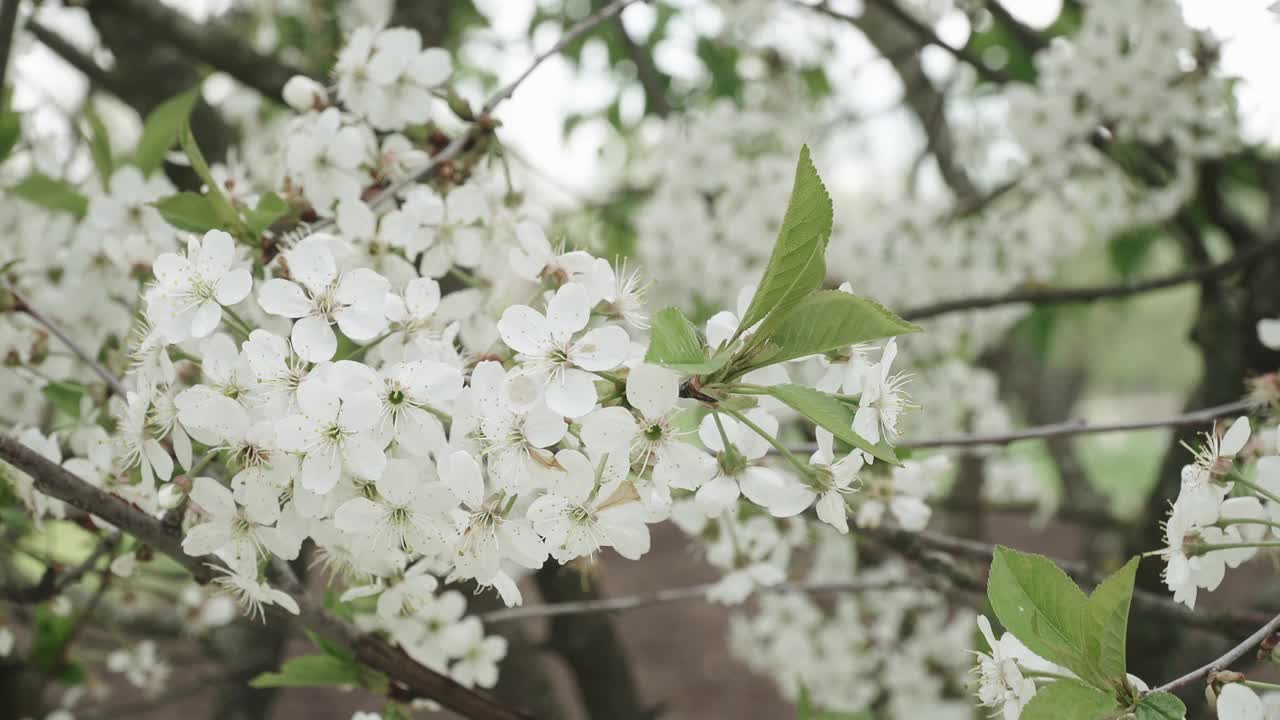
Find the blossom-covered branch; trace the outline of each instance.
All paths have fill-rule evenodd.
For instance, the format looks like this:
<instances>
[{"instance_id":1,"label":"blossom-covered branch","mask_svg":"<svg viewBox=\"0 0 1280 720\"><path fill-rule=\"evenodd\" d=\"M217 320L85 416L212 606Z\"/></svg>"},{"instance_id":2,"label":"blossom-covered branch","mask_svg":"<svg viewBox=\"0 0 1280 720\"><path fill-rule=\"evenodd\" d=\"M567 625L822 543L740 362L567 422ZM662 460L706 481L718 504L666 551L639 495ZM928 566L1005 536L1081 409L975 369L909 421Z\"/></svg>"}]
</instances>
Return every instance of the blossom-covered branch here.
<instances>
[{"instance_id":1,"label":"blossom-covered branch","mask_svg":"<svg viewBox=\"0 0 1280 720\"><path fill-rule=\"evenodd\" d=\"M0 434L0 458L31 476L40 491L106 521L180 564L199 582L208 583L223 562L215 558L189 555L183 548L183 539L170 531L161 521L146 514L117 497L98 489L9 436ZM403 651L372 635L360 632L313 600L287 571L285 585L294 593L302 620L317 632L351 649L359 659L370 667L383 672L419 696L432 699L466 716L484 720L525 720L526 716L419 664Z\"/></svg>"}]
</instances>

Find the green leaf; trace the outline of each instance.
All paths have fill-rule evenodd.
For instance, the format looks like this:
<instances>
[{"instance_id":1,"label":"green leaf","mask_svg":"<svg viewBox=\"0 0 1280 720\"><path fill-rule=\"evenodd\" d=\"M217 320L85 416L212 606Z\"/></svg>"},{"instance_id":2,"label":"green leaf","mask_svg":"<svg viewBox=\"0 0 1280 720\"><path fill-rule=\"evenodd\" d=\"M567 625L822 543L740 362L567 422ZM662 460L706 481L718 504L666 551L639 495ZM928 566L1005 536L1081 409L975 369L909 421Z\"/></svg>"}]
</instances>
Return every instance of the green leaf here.
<instances>
[{"instance_id":1,"label":"green leaf","mask_svg":"<svg viewBox=\"0 0 1280 720\"><path fill-rule=\"evenodd\" d=\"M988 598L994 612L1004 627L1032 651L1046 660L1065 666L1090 684L1099 687L1107 687L1098 671L1089 660L1088 635L1092 625L1087 598L1071 579L1051 561L1043 556L1023 553L998 545L995 550L988 582Z\"/></svg>"},{"instance_id":2,"label":"green leaf","mask_svg":"<svg viewBox=\"0 0 1280 720\"><path fill-rule=\"evenodd\" d=\"M361 686L373 689L380 685L385 688L386 681L384 677L377 673L363 669L360 665L326 654L317 654L296 657L286 662L278 673L263 673L252 680L249 686L257 688L292 687L334 687Z\"/></svg>"},{"instance_id":3,"label":"green leaf","mask_svg":"<svg viewBox=\"0 0 1280 720\"><path fill-rule=\"evenodd\" d=\"M858 343L919 331L919 327L902 319L873 301L837 290L820 290L801 299L790 312L771 314L756 334L776 347L778 351L751 365L750 369L826 352Z\"/></svg>"},{"instance_id":4,"label":"green leaf","mask_svg":"<svg viewBox=\"0 0 1280 720\"><path fill-rule=\"evenodd\" d=\"M800 154L790 201L775 245L757 290L735 334L740 334L770 314L787 312L806 296L820 288L826 273L824 254L832 226L833 212L831 200L811 160L808 147L804 145Z\"/></svg>"},{"instance_id":5,"label":"green leaf","mask_svg":"<svg viewBox=\"0 0 1280 720\"><path fill-rule=\"evenodd\" d=\"M1143 226L1113 236L1107 243L1107 250L1112 268L1122 277L1127 278L1133 277L1149 256L1156 240L1162 236L1160 230L1152 226Z\"/></svg>"},{"instance_id":6,"label":"green leaf","mask_svg":"<svg viewBox=\"0 0 1280 720\"><path fill-rule=\"evenodd\" d=\"M89 129L85 134L95 168L103 188L107 188L114 168L113 152L111 146L108 130L98 114L90 108L85 112L85 119Z\"/></svg>"},{"instance_id":7,"label":"green leaf","mask_svg":"<svg viewBox=\"0 0 1280 720\"><path fill-rule=\"evenodd\" d=\"M291 208L286 202L273 192L267 192L260 197L256 207L245 213L248 227L253 234L259 235L273 223L290 212Z\"/></svg>"},{"instance_id":8,"label":"green leaf","mask_svg":"<svg viewBox=\"0 0 1280 720\"><path fill-rule=\"evenodd\" d=\"M729 354L722 352L709 357L696 328L677 307L668 307L655 314L651 321L650 345L645 357L646 362L693 374L708 374L721 368L729 360Z\"/></svg>"},{"instance_id":9,"label":"green leaf","mask_svg":"<svg viewBox=\"0 0 1280 720\"><path fill-rule=\"evenodd\" d=\"M316 647L327 655L344 662L353 664L356 662L354 654L346 648L333 642L310 630L303 629L306 636Z\"/></svg>"},{"instance_id":10,"label":"green leaf","mask_svg":"<svg viewBox=\"0 0 1280 720\"><path fill-rule=\"evenodd\" d=\"M179 132L179 142L183 150L187 155L193 169L206 185L208 199L218 218L227 226L244 229L244 224L238 213L224 194L211 173L208 165L192 133L188 119L183 117Z\"/></svg>"},{"instance_id":11,"label":"green leaf","mask_svg":"<svg viewBox=\"0 0 1280 720\"><path fill-rule=\"evenodd\" d=\"M165 156L177 141L181 129L187 121L198 98L198 87L188 91L167 100L155 108L145 119L141 135L134 153L134 164L141 169L144 175L148 175L162 166Z\"/></svg>"},{"instance_id":12,"label":"green leaf","mask_svg":"<svg viewBox=\"0 0 1280 720\"><path fill-rule=\"evenodd\" d=\"M4 109L0 114L0 163L8 158L13 149L21 138L21 117L19 113Z\"/></svg>"},{"instance_id":13,"label":"green leaf","mask_svg":"<svg viewBox=\"0 0 1280 720\"><path fill-rule=\"evenodd\" d=\"M1135 709L1136 720L1184 720L1186 713L1186 707L1177 697L1169 693L1156 691L1148 694L1140 699Z\"/></svg>"},{"instance_id":14,"label":"green leaf","mask_svg":"<svg viewBox=\"0 0 1280 720\"><path fill-rule=\"evenodd\" d=\"M200 233L221 227L223 223L208 196L186 191L160 199L151 204L161 213L165 220L178 229L191 232Z\"/></svg>"},{"instance_id":15,"label":"green leaf","mask_svg":"<svg viewBox=\"0 0 1280 720\"><path fill-rule=\"evenodd\" d=\"M873 445L852 430L854 412L846 403L831 395L807 386L788 384L768 386L769 393L819 426L825 428L835 436L885 462L895 465L901 464L891 446L885 443Z\"/></svg>"},{"instance_id":16,"label":"green leaf","mask_svg":"<svg viewBox=\"0 0 1280 720\"><path fill-rule=\"evenodd\" d=\"M1039 689L1028 704L1023 709L1019 720L1098 720L1108 715L1120 705L1115 698L1099 690L1072 680L1060 680Z\"/></svg>"},{"instance_id":17,"label":"green leaf","mask_svg":"<svg viewBox=\"0 0 1280 720\"><path fill-rule=\"evenodd\" d=\"M88 199L65 181L51 178L38 172L33 172L9 190L11 194L51 210L71 212L76 218L83 218L88 209Z\"/></svg>"},{"instance_id":18,"label":"green leaf","mask_svg":"<svg viewBox=\"0 0 1280 720\"><path fill-rule=\"evenodd\" d=\"M1093 627L1089 635L1090 659L1104 676L1121 687L1126 681L1126 647L1127 625L1136 572L1140 558L1134 557L1119 570L1108 577L1095 588L1088 601L1088 608Z\"/></svg>"},{"instance_id":19,"label":"green leaf","mask_svg":"<svg viewBox=\"0 0 1280 720\"><path fill-rule=\"evenodd\" d=\"M72 418L79 419L80 415L80 401L87 391L85 385L73 380L47 383L41 390L42 393L57 410Z\"/></svg>"},{"instance_id":20,"label":"green leaf","mask_svg":"<svg viewBox=\"0 0 1280 720\"><path fill-rule=\"evenodd\" d=\"M63 656L63 648L71 637L75 623L74 615L58 615L52 612L46 604L37 608L31 648L27 660L31 667L43 673L48 673L57 669Z\"/></svg>"}]
</instances>

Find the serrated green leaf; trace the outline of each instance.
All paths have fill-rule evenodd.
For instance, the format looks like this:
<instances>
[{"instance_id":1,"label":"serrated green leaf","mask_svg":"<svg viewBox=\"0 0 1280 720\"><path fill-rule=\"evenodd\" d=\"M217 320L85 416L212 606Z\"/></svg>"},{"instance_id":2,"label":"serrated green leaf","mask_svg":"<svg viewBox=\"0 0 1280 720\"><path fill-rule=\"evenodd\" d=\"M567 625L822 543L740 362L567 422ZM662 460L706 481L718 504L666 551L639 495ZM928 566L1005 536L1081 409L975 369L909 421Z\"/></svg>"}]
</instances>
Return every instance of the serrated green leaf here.
<instances>
[{"instance_id":1,"label":"serrated green leaf","mask_svg":"<svg viewBox=\"0 0 1280 720\"><path fill-rule=\"evenodd\" d=\"M38 172L33 172L9 190L11 194L51 210L71 212L76 218L83 218L88 209L88 199L65 181L51 178Z\"/></svg>"},{"instance_id":2,"label":"serrated green leaf","mask_svg":"<svg viewBox=\"0 0 1280 720\"><path fill-rule=\"evenodd\" d=\"M1166 692L1152 692L1142 697L1137 704L1135 711L1136 720L1184 720L1186 713L1186 706L1175 696Z\"/></svg>"},{"instance_id":3,"label":"serrated green leaf","mask_svg":"<svg viewBox=\"0 0 1280 720\"><path fill-rule=\"evenodd\" d=\"M371 689L380 684L385 687L385 678L374 672L364 670L360 665L326 654L317 654L296 657L287 661L278 673L263 673L252 680L249 686L257 688L294 687L330 687L363 686Z\"/></svg>"},{"instance_id":4,"label":"serrated green leaf","mask_svg":"<svg viewBox=\"0 0 1280 720\"><path fill-rule=\"evenodd\" d=\"M260 235L266 228L290 212L290 207L286 202L273 192L267 192L260 197L256 207L245 212L246 222L251 232L256 235Z\"/></svg>"},{"instance_id":5,"label":"serrated green leaf","mask_svg":"<svg viewBox=\"0 0 1280 720\"><path fill-rule=\"evenodd\" d=\"M708 374L720 369L728 361L730 354L726 352L719 352L708 357L708 352L696 328L678 308L668 307L655 314L651 321L649 347L645 357L646 362L691 374Z\"/></svg>"},{"instance_id":6,"label":"serrated green leaf","mask_svg":"<svg viewBox=\"0 0 1280 720\"><path fill-rule=\"evenodd\" d=\"M803 298L788 312L770 314L756 333L757 337L775 346L777 350L751 363L749 370L793 359L826 352L858 343L920 331L919 327L902 319L873 301L837 290L820 290Z\"/></svg>"},{"instance_id":7,"label":"serrated green leaf","mask_svg":"<svg viewBox=\"0 0 1280 720\"><path fill-rule=\"evenodd\" d=\"M842 440L882 461L895 465L901 465L892 447L885 443L872 444L852 430L854 412L850 407L836 397L807 386L788 384L768 386L769 394Z\"/></svg>"},{"instance_id":8,"label":"serrated green leaf","mask_svg":"<svg viewBox=\"0 0 1280 720\"><path fill-rule=\"evenodd\" d=\"M208 197L194 192L181 192L158 200L152 203L166 221L178 229L190 232L201 233L221 227L223 223Z\"/></svg>"},{"instance_id":9,"label":"serrated green leaf","mask_svg":"<svg viewBox=\"0 0 1280 720\"><path fill-rule=\"evenodd\" d=\"M1119 570L1106 578L1093 592L1088 599L1088 608L1093 627L1089 635L1090 658L1105 677L1121 686L1126 680L1126 642L1128 617L1139 558L1135 557Z\"/></svg>"},{"instance_id":10,"label":"serrated green leaf","mask_svg":"<svg viewBox=\"0 0 1280 720\"><path fill-rule=\"evenodd\" d=\"M85 111L85 119L88 129L85 135L97 174L104 189L108 188L109 183L114 167L113 154L108 131L100 116L90 108Z\"/></svg>"},{"instance_id":11,"label":"serrated green leaf","mask_svg":"<svg viewBox=\"0 0 1280 720\"><path fill-rule=\"evenodd\" d=\"M1097 687L1106 687L1106 683L1089 659L1088 636L1092 624L1085 595L1064 572L1044 556L1019 552L1003 546L996 546L988 582L988 600L1002 625L1033 652L1045 659L1071 669L1086 682Z\"/></svg>"},{"instance_id":12,"label":"serrated green leaf","mask_svg":"<svg viewBox=\"0 0 1280 720\"><path fill-rule=\"evenodd\" d=\"M177 143L181 128L187 121L198 98L198 88L193 88L160 104L145 119L141 135L134 153L134 163L146 176L162 166L166 153Z\"/></svg>"},{"instance_id":13,"label":"serrated green leaf","mask_svg":"<svg viewBox=\"0 0 1280 720\"><path fill-rule=\"evenodd\" d=\"M80 401L87 391L85 385L73 380L50 382L41 388L41 392L57 410L72 418L79 419L80 415Z\"/></svg>"},{"instance_id":14,"label":"serrated green leaf","mask_svg":"<svg viewBox=\"0 0 1280 720\"><path fill-rule=\"evenodd\" d=\"M790 200L779 235L757 290L743 317L735 335L740 334L770 314L788 312L803 298L822 286L826 271L824 256L832 225L833 213L832 202L811 160L808 146L801 150Z\"/></svg>"},{"instance_id":15,"label":"serrated green leaf","mask_svg":"<svg viewBox=\"0 0 1280 720\"><path fill-rule=\"evenodd\" d=\"M1100 720L1116 710L1119 704L1115 698L1085 684L1071 680L1060 680L1039 689L1022 711L1019 720Z\"/></svg>"}]
</instances>

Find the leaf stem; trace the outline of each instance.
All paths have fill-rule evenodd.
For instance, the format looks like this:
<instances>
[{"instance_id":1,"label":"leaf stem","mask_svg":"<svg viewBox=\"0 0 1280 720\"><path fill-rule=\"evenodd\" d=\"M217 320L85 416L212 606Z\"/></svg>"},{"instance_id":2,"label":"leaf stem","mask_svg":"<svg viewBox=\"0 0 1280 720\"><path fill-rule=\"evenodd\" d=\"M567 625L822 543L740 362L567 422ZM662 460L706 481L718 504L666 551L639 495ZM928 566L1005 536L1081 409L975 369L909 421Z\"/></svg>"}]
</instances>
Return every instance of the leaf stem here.
<instances>
[{"instance_id":1,"label":"leaf stem","mask_svg":"<svg viewBox=\"0 0 1280 720\"><path fill-rule=\"evenodd\" d=\"M741 413L728 407L721 407L720 409L750 429L768 442L799 471L802 477L807 479L812 476L813 470L809 465L801 460L775 438Z\"/></svg>"}]
</instances>

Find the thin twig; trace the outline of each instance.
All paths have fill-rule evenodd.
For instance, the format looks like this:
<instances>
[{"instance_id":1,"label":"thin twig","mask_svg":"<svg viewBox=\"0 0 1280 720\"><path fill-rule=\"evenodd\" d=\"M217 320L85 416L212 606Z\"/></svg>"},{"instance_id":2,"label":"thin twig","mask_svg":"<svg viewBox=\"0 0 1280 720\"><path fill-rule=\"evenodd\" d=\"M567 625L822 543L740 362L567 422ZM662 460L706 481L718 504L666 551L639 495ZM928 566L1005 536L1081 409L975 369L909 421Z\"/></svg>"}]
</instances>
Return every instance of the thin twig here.
<instances>
[{"instance_id":1,"label":"thin twig","mask_svg":"<svg viewBox=\"0 0 1280 720\"><path fill-rule=\"evenodd\" d=\"M280 588L293 596L299 605L303 622L318 633L350 649L360 662L387 675L413 695L431 699L463 716L483 720L529 720L527 715L498 703L485 694L462 686L447 676L425 667L381 637L361 632L327 610L301 586L285 562L279 561L271 564ZM92 485L13 438L0 434L0 458L30 476L37 490L101 518L175 561L189 572L197 582L206 583L212 579L213 569L225 567L215 556L193 557L183 551L181 537L164 526L163 522L118 497Z\"/></svg>"},{"instance_id":2,"label":"thin twig","mask_svg":"<svg viewBox=\"0 0 1280 720\"><path fill-rule=\"evenodd\" d=\"M681 588L672 588L626 596L589 601L545 604L494 610L480 616L485 623L492 623L537 618L620 611L689 600L706 600L709 592L719 583L707 583ZM902 587L902 581L855 581L846 582L806 583L785 583L760 589L766 593L784 592L817 593L861 592Z\"/></svg>"},{"instance_id":3,"label":"thin twig","mask_svg":"<svg viewBox=\"0 0 1280 720\"><path fill-rule=\"evenodd\" d=\"M491 113L519 87L543 62L604 22L620 14L626 7L645 0L616 0L570 28L551 48L535 57L531 64L515 79L495 92L484 104L475 122L421 166L409 172L403 177L392 182L367 201L371 208L377 208L428 176L442 164L458 156L468 144L493 128ZM309 225L311 233L326 230L336 225L336 218L328 218Z\"/></svg>"},{"instance_id":4,"label":"thin twig","mask_svg":"<svg viewBox=\"0 0 1280 720\"><path fill-rule=\"evenodd\" d=\"M1155 689L1154 692L1168 692L1190 684L1211 673L1224 669L1241 658L1252 649L1265 641L1280 629L1280 615L1277 615L1242 642L1215 660Z\"/></svg>"},{"instance_id":5,"label":"thin twig","mask_svg":"<svg viewBox=\"0 0 1280 720\"><path fill-rule=\"evenodd\" d=\"M932 28L901 7L893 0L868 0L906 28L918 36L924 43L937 46L964 64L973 67L976 72L985 79L993 83L1004 84L1014 80L1008 73L988 66L966 48L959 48L943 41ZM825 1L813 5L802 0L790 0L793 4L806 8L840 21L856 25L859 21L858 17L831 8Z\"/></svg>"},{"instance_id":6,"label":"thin twig","mask_svg":"<svg viewBox=\"0 0 1280 720\"><path fill-rule=\"evenodd\" d=\"M125 91L125 80L114 73L103 68L92 58L56 32L34 20L29 20L24 24L24 29L50 50L86 77L93 86L102 88L120 97Z\"/></svg>"},{"instance_id":7,"label":"thin twig","mask_svg":"<svg viewBox=\"0 0 1280 720\"><path fill-rule=\"evenodd\" d=\"M114 0L115 10L125 16L130 22L150 27L158 40L234 78L245 86L252 88L273 101L281 102L283 87L291 77L308 73L277 58L260 53L242 39L242 35L224 24L214 22L198 23L154 0Z\"/></svg>"},{"instance_id":8,"label":"thin twig","mask_svg":"<svg viewBox=\"0 0 1280 720\"><path fill-rule=\"evenodd\" d=\"M59 595L93 569L100 558L112 552L119 540L118 534L112 533L101 540L86 559L68 572L59 575L52 566L48 567L37 584L26 588L0 588L0 599L22 604L35 604L49 600Z\"/></svg>"},{"instance_id":9,"label":"thin twig","mask_svg":"<svg viewBox=\"0 0 1280 720\"><path fill-rule=\"evenodd\" d=\"M1204 424L1225 416L1249 410L1252 406L1247 399L1177 415L1143 420L1092 424L1083 419L1074 420L1026 428L1003 433L942 436L901 441L896 447L918 449L993 446L1005 446L1021 441L1069 436L1191 426ZM796 445L790 448L794 453L811 453L817 450L815 443Z\"/></svg>"},{"instance_id":10,"label":"thin twig","mask_svg":"<svg viewBox=\"0 0 1280 720\"><path fill-rule=\"evenodd\" d=\"M30 304L7 278L0 277L0 284L14 299L17 310L26 314L45 328L58 339L105 382L110 390L122 397L126 397L128 392L120 379L77 343L49 318Z\"/></svg>"},{"instance_id":11,"label":"thin twig","mask_svg":"<svg viewBox=\"0 0 1280 720\"><path fill-rule=\"evenodd\" d=\"M490 97L483 107L483 114L491 114L498 105L510 97L520 85L546 60L560 53L568 46L603 23L619 15L629 6L643 0L614 0L614 1L577 23L566 31L552 47L535 57L532 63L517 77Z\"/></svg>"},{"instance_id":12,"label":"thin twig","mask_svg":"<svg viewBox=\"0 0 1280 720\"><path fill-rule=\"evenodd\" d=\"M995 549L994 545L978 541L949 536L929 531L913 532L894 527L882 526L877 528L865 528L855 531L886 550L898 554L927 571L945 576L960 589L985 595L986 589L985 574L959 562L958 557L985 565L990 563ZM1245 609L1191 611L1167 596L1138 589L1133 593L1132 604L1135 611L1176 622L1181 626L1191 627L1222 635L1232 635L1257 626L1266 620L1267 614ZM1083 564L1055 558L1049 558L1080 585L1096 587L1103 579Z\"/></svg>"},{"instance_id":13,"label":"thin twig","mask_svg":"<svg viewBox=\"0 0 1280 720\"><path fill-rule=\"evenodd\" d=\"M1246 268L1260 258L1280 250L1280 241L1272 240L1252 246L1219 263L1159 277L1116 284L1067 288L1031 289L944 301L906 310L901 313L902 317L913 321L955 312L1026 303L1040 305L1054 304L1087 303L1099 300L1125 297L1222 277Z\"/></svg>"}]
</instances>

